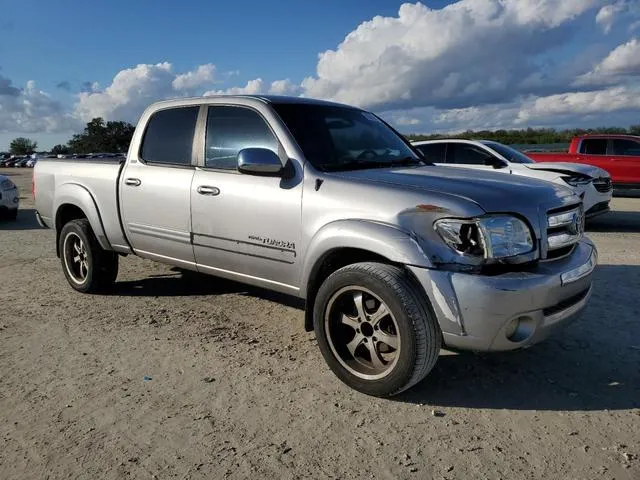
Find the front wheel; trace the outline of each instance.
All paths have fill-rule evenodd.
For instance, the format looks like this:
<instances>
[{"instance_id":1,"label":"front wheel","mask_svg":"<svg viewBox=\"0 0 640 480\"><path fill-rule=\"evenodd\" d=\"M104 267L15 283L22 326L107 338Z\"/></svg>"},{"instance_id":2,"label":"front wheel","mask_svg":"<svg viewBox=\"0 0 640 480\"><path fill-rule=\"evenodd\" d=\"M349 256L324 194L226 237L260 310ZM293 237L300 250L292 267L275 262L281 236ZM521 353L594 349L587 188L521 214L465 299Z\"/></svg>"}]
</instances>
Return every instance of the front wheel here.
<instances>
[{"instance_id":1,"label":"front wheel","mask_svg":"<svg viewBox=\"0 0 640 480\"><path fill-rule=\"evenodd\" d=\"M117 277L118 269L118 255L114 252L103 250L97 240L87 219L77 219L69 222L62 228L59 239L59 248L63 270L68 282L75 290L85 293L101 292L111 286Z\"/></svg>"},{"instance_id":2,"label":"front wheel","mask_svg":"<svg viewBox=\"0 0 640 480\"><path fill-rule=\"evenodd\" d=\"M409 274L399 267L377 263L359 263L344 267L328 277L319 289L314 306L314 328L320 349L329 367L347 385L363 393L376 396L389 396L402 392L422 380L436 364L441 345L441 332L424 293Z\"/></svg>"}]
</instances>

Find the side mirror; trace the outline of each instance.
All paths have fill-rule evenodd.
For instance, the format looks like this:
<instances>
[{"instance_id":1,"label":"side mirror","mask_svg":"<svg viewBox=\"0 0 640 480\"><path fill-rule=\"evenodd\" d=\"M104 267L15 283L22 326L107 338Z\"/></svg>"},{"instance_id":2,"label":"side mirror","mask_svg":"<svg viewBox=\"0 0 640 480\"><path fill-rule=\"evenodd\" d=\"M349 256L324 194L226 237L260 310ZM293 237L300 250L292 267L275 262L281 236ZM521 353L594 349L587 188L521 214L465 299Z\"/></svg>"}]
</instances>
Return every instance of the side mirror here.
<instances>
[{"instance_id":1,"label":"side mirror","mask_svg":"<svg viewBox=\"0 0 640 480\"><path fill-rule=\"evenodd\" d=\"M495 169L499 169L507 167L507 164L501 160L495 157L489 157L485 159L485 165L490 166L491 166Z\"/></svg>"},{"instance_id":2,"label":"side mirror","mask_svg":"<svg viewBox=\"0 0 640 480\"><path fill-rule=\"evenodd\" d=\"M246 148L239 151L237 158L237 165L238 169L241 173L257 175L273 175L280 174L283 169L282 163L276 153L269 149L261 148Z\"/></svg>"}]
</instances>

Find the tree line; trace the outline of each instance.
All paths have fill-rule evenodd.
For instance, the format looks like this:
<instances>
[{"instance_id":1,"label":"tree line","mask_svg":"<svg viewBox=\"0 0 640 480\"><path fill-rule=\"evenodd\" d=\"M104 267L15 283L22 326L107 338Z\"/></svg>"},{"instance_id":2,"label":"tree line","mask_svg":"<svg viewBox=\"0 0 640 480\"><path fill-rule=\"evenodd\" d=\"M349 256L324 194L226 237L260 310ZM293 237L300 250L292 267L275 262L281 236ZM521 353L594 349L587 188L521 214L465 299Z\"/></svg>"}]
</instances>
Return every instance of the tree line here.
<instances>
[{"instance_id":1,"label":"tree line","mask_svg":"<svg viewBox=\"0 0 640 480\"><path fill-rule=\"evenodd\" d=\"M128 149L135 128L131 123L120 121L106 121L99 117L88 122L82 133L76 134L64 145L55 145L49 153L54 154L125 153ZM531 128L516 130L484 130L476 131L470 130L453 135L457 138L469 139L478 138L497 141L509 145L527 144L525 145L569 143L574 136L594 133L640 135L640 125L634 125L628 128L608 127L592 129L572 129L558 130L550 128ZM21 137L13 140L10 145L10 153L14 155L29 155L37 151L37 142L27 138ZM414 134L404 135L411 141L449 138L452 134Z\"/></svg>"},{"instance_id":2,"label":"tree line","mask_svg":"<svg viewBox=\"0 0 640 480\"><path fill-rule=\"evenodd\" d=\"M550 128L541 128L537 129L531 128L516 130L481 130L477 131L469 130L454 135L450 134L411 134L405 136L411 141L439 139L452 137L466 139L478 139L491 140L510 145L540 145L562 143L569 143L573 137L589 134L623 134L640 135L640 125L634 125L628 128L619 127L606 127L590 129L572 129L558 130Z\"/></svg>"},{"instance_id":3,"label":"tree line","mask_svg":"<svg viewBox=\"0 0 640 480\"><path fill-rule=\"evenodd\" d=\"M109 121L105 122L103 118L98 117L87 123L82 133L76 134L65 144L56 145L48 152L55 155L62 154L119 153L125 153L128 149L135 127L128 122L118 121ZM29 155L37 151L37 142L27 138L21 137L13 140L10 144L10 153L14 155Z\"/></svg>"}]
</instances>

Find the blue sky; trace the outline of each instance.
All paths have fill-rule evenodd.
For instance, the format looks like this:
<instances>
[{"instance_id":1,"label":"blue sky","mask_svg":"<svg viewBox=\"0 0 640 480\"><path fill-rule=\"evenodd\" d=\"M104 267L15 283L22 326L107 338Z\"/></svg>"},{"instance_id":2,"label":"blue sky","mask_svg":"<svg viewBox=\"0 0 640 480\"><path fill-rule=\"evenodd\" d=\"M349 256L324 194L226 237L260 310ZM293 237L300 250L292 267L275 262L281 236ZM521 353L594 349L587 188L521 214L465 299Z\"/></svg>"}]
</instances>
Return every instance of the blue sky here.
<instances>
[{"instance_id":1,"label":"blue sky","mask_svg":"<svg viewBox=\"0 0 640 480\"><path fill-rule=\"evenodd\" d=\"M420 4L386 0L360 0L305 2L288 0L231 2L185 0L178 2L112 0L108 2L25 0L3 0L0 14L0 150L5 150L10 139L20 135L37 139L44 148L66 140L93 116L134 122L148 102L172 96L224 93L288 93L334 99L368 108L386 116L403 131L453 131L471 128L521 128L525 126L572 126L640 123L638 96L640 69L640 2L636 0L495 0L427 1Z\"/></svg>"}]
</instances>

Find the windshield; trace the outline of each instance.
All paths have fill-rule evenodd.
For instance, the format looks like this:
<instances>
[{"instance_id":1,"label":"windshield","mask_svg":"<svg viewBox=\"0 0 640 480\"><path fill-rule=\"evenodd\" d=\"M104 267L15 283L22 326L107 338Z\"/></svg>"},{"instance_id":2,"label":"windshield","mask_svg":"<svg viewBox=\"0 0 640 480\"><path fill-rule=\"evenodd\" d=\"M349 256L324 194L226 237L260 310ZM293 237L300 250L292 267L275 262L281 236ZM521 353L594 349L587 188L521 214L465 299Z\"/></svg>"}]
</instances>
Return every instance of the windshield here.
<instances>
[{"instance_id":1,"label":"windshield","mask_svg":"<svg viewBox=\"0 0 640 480\"><path fill-rule=\"evenodd\" d=\"M397 165L421 165L425 164L404 140L373 114L352 108L298 103L277 103L272 105L292 134L309 162L315 167L324 171L353 170L357 169L389 167Z\"/></svg>"},{"instance_id":2,"label":"windshield","mask_svg":"<svg viewBox=\"0 0 640 480\"><path fill-rule=\"evenodd\" d=\"M482 141L482 143L494 150L501 155L510 162L514 163L527 164L531 164L535 162L523 153L511 147L502 144L497 142L489 141Z\"/></svg>"}]
</instances>

